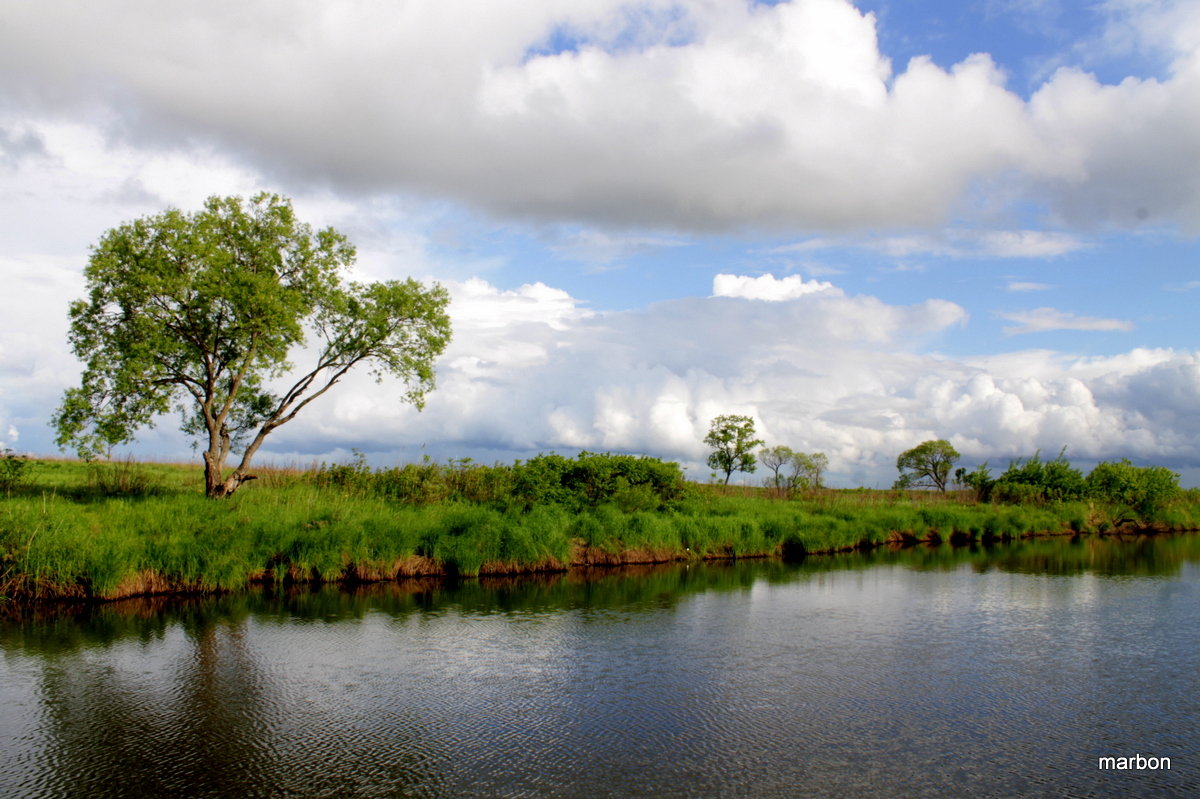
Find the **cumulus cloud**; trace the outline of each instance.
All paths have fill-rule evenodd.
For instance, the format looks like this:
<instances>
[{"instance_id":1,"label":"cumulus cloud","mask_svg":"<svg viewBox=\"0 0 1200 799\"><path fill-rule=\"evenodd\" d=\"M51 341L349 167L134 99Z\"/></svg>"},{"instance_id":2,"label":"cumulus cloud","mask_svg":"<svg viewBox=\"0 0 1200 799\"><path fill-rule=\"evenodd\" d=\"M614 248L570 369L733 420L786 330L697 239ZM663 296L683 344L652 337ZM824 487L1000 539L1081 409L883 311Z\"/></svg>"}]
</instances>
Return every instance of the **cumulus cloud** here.
<instances>
[{"instance_id":1,"label":"cumulus cloud","mask_svg":"<svg viewBox=\"0 0 1200 799\"><path fill-rule=\"evenodd\" d=\"M1188 0L1106 0L1098 5L1108 18L1100 42L1093 45L1111 53L1141 52L1167 59L1179 69L1185 69L1195 60L1197 47L1200 47L1200 16L1196 15L1194 5Z\"/></svg>"},{"instance_id":2,"label":"cumulus cloud","mask_svg":"<svg viewBox=\"0 0 1200 799\"><path fill-rule=\"evenodd\" d=\"M751 415L767 442L829 453L838 483L891 484L896 453L929 438L949 438L968 460L1002 459L1068 447L1073 456L1091 459L1130 457L1183 465L1200 463L1200 425L1191 409L1200 397L1200 354L1167 350L1138 350L1111 358L1079 359L1044 350L975 359L957 359L921 354L928 343L962 323L964 312L945 300L898 307L873 298L826 290L772 302L728 296L674 300L634 311L590 312L559 291L533 285L506 292L479 281L452 285L456 336L439 369L439 388L422 414L394 403L395 393L361 378L330 399L321 416L280 429L272 450L305 457L355 445L385 460L411 458L423 451L442 457L470 454L504 460L550 450L569 453L582 449L646 452L687 463L694 478L705 476L703 436L712 417L725 412ZM519 316L497 311L515 304L526 308Z\"/></svg>"},{"instance_id":3,"label":"cumulus cloud","mask_svg":"<svg viewBox=\"0 0 1200 799\"><path fill-rule=\"evenodd\" d=\"M1140 458L1182 467L1200 465L1200 352L1142 348L1111 358L1075 358L1047 351L1026 351L982 358L950 358L925 352L967 319L964 309L943 299L898 306L870 296L850 296L835 287L768 302L740 295L677 299L630 311L593 311L560 289L536 282L507 291L474 279L450 282L455 338L438 365L438 387L421 413L399 402L400 387L357 374L269 439L264 458L298 462L341 457L353 446L369 452L378 464L417 459L422 454L507 461L545 451L572 453L581 449L643 452L684 462L697 479L705 476L703 438L710 418L726 412L752 415L766 441L829 454L836 484L890 485L897 453L929 438L949 438L968 460L1002 459L1068 447L1072 456L1087 459ZM64 387L78 380L78 369L59 342L6 341L0 420L20 429L22 444L44 452L46 419ZM141 453L188 458L187 444L168 421L142 436ZM72 290L78 278L70 269L45 263L26 267L29 281L36 271ZM47 313L33 292L26 294L29 314Z\"/></svg>"},{"instance_id":4,"label":"cumulus cloud","mask_svg":"<svg viewBox=\"0 0 1200 799\"><path fill-rule=\"evenodd\" d=\"M82 295L81 271L70 259L28 256L19 258L0 257L0 273L11 289L0 293L0 435L7 431L6 442L11 448L18 437L41 452L47 451L47 425L51 410L57 405L62 387L78 380L78 366L67 349L67 318L64 297Z\"/></svg>"},{"instance_id":5,"label":"cumulus cloud","mask_svg":"<svg viewBox=\"0 0 1200 799\"><path fill-rule=\"evenodd\" d=\"M949 437L969 457L1020 455L1064 445L1087 457L1166 457L1200 463L1196 353L1146 348L1098 360L1034 351L974 360L928 354L969 321L964 307L939 298L904 306L816 280L758 274L755 266L723 264L711 296L676 299L622 312L594 312L547 274L516 289L495 286L506 256L457 245L441 207L480 209L499 226L526 219L554 255L604 269L626 258L697 242L681 233L768 228L806 239L773 254L859 246L894 257L1055 258L1104 241L1092 231L1135 224L1200 231L1200 9L1195 3L1112 0L1104 8L1133 38L1109 46L1164 47L1170 62L1161 74L1108 84L1078 69L1061 68L1026 99L1008 88L1003 70L982 53L945 68L924 58L893 65L877 45L875 19L844 0L794 0L781 4L600 0L403 4L209 0L172 3L38 4L1 0L6 44L0 54L0 166L0 208L6 252L0 267L13 290L0 295L0 430L20 432L22 446L49 452L46 417L79 370L66 349L65 301L80 296L87 247L103 229L169 205L196 208L205 196L287 186L303 218L343 229L360 247L359 278L438 275L453 289L456 333L425 414L398 404L398 392L359 376L272 438L272 452L316 456L357 446L389 458L413 457L426 444L444 456L487 452L502 460L548 449L643 450L700 466L706 421L719 413L750 413L771 442L828 452L843 481L890 481L895 453L929 437ZM1131 323L1045 308L1006 315L1010 332L1131 329ZM177 452L165 425L145 436L159 454ZM806 264L806 276L837 274L829 266ZM1010 291L1044 285L1013 280Z\"/></svg>"},{"instance_id":6,"label":"cumulus cloud","mask_svg":"<svg viewBox=\"0 0 1200 799\"><path fill-rule=\"evenodd\" d=\"M974 55L946 70L923 57L895 68L878 47L875 19L844 0L799 0L776 4L605 0L476 3L468 7L432 0L404 4L262 2L250 7L227 0L176 3L32 4L5 2L6 41L0 69L14 79L0 83L0 105L21 118L49 120L87 114L109 141L189 149L201 143L278 177L290 176L355 191L400 190L446 197L500 214L600 225L701 231L762 226L794 230L935 225L970 208L982 185L995 188L977 215L1033 202L1071 226L1134 225L1149 221L1200 230L1200 82L1195 4L1176 3L1162 24L1146 4L1125 4L1147 37L1169 40L1175 54L1167 77L1105 85L1075 68L1059 70L1027 101L1006 87L1004 72L985 55ZM984 245L1028 254L1065 251L1072 241L1024 236Z\"/></svg>"},{"instance_id":7,"label":"cumulus cloud","mask_svg":"<svg viewBox=\"0 0 1200 799\"><path fill-rule=\"evenodd\" d=\"M715 276L713 282L713 297L739 297L749 299L772 301L793 300L809 294L820 293L841 294L840 290L828 281L806 281L801 277L796 275L778 278L771 274L765 274L758 277L743 276L723 273Z\"/></svg>"},{"instance_id":8,"label":"cumulus cloud","mask_svg":"<svg viewBox=\"0 0 1200 799\"><path fill-rule=\"evenodd\" d=\"M1004 334L1011 335L1045 332L1059 330L1093 331L1129 331L1133 329L1133 323L1126 320L1084 316L1048 307L1042 307L1033 310L1001 314L1002 318L1018 323L1018 325L1004 327Z\"/></svg>"}]
</instances>

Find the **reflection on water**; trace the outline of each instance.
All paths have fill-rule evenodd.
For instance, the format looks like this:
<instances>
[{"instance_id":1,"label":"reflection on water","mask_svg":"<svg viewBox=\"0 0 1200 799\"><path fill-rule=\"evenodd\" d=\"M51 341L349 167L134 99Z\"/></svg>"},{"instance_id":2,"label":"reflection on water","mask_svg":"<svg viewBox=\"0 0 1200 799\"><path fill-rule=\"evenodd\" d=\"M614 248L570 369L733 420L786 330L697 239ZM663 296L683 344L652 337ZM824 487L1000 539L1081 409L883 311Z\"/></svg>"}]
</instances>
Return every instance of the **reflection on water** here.
<instances>
[{"instance_id":1,"label":"reflection on water","mask_svg":"<svg viewBox=\"0 0 1200 799\"><path fill-rule=\"evenodd\" d=\"M134 600L95 607L61 606L17 613L0 623L0 796L795 796L1128 795L1200 792L1197 679L1200 668L1200 536L1125 539L1039 539L993 548L883 550L791 564L761 561L446 584L430 581L341 590L267 591L212 598ZM1098 756L1171 756L1171 772L1099 772Z\"/></svg>"}]
</instances>

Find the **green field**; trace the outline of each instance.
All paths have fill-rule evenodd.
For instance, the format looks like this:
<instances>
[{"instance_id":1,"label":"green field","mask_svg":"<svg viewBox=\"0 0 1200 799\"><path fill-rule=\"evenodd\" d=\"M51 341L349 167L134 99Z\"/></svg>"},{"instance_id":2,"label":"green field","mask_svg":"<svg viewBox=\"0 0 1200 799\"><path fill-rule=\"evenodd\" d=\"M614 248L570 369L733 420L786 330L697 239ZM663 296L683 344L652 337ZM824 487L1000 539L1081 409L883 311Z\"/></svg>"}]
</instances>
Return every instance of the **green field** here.
<instances>
[{"instance_id":1,"label":"green field","mask_svg":"<svg viewBox=\"0 0 1200 799\"><path fill-rule=\"evenodd\" d=\"M524 470L459 462L443 466L428 463L372 472L361 463L311 469L259 469L257 480L227 500L206 499L201 470L195 466L124 462L30 461L0 493L0 594L10 600L62 598L107 599L153 593L235 590L253 581L367 581L421 575L515 574L577 567L698 559L804 555L929 540L982 541L1040 534L1109 533L1139 529L1191 531L1200 527L1200 493L1186 490L1146 518L1116 504L1094 501L987 504L963 492L819 490L784 498L759 489L663 482L651 491L654 462L620 455L577 460L532 460ZM593 467L579 489L545 490L547 468ZM613 463L626 470L623 477L605 469Z\"/></svg>"}]
</instances>

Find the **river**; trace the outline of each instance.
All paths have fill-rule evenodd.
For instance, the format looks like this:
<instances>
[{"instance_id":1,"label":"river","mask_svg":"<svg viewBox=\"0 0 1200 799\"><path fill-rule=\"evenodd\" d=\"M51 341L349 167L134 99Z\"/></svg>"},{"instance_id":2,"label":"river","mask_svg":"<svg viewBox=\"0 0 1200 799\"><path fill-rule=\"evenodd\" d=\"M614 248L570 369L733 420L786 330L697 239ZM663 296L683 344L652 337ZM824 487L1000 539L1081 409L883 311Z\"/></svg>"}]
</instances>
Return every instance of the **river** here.
<instances>
[{"instance_id":1,"label":"river","mask_svg":"<svg viewBox=\"0 0 1200 799\"><path fill-rule=\"evenodd\" d=\"M1128 539L1044 539L988 548L923 548L808 559L802 563L742 561L449 584L428 580L357 589L269 589L217 597L131 600L96 606L55 605L23 610L5 604L0 622L0 795L7 797L832 797L1091 796L1200 795L1200 535ZM1100 769L1100 757L1170 759L1170 768Z\"/></svg>"}]
</instances>

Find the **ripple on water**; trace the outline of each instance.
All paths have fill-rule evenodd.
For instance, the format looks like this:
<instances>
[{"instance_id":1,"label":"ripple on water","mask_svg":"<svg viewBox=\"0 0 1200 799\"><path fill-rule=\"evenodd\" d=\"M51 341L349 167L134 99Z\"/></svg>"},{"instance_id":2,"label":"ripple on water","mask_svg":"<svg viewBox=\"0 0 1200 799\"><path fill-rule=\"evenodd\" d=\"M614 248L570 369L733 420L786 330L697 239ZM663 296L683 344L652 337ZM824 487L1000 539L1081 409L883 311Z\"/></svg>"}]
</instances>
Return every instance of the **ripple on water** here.
<instances>
[{"instance_id":1,"label":"ripple on water","mask_svg":"<svg viewBox=\"0 0 1200 799\"><path fill-rule=\"evenodd\" d=\"M748 583L745 588L683 592L666 601L583 601L567 592L559 607L524 609L510 586L500 613L476 593L447 593L441 602L339 597L336 611L305 617L300 606L173 620L156 636L121 636L51 654L6 650L0 692L6 740L0 767L0 794L18 796L687 796L1112 794L1113 778L1095 775L1097 755L1139 752L1175 755L1189 770L1139 778L1138 787L1183 792L1195 786L1197 681L1200 665L1198 582L1112 582L1008 573L918 572L886 567Z\"/></svg>"}]
</instances>

